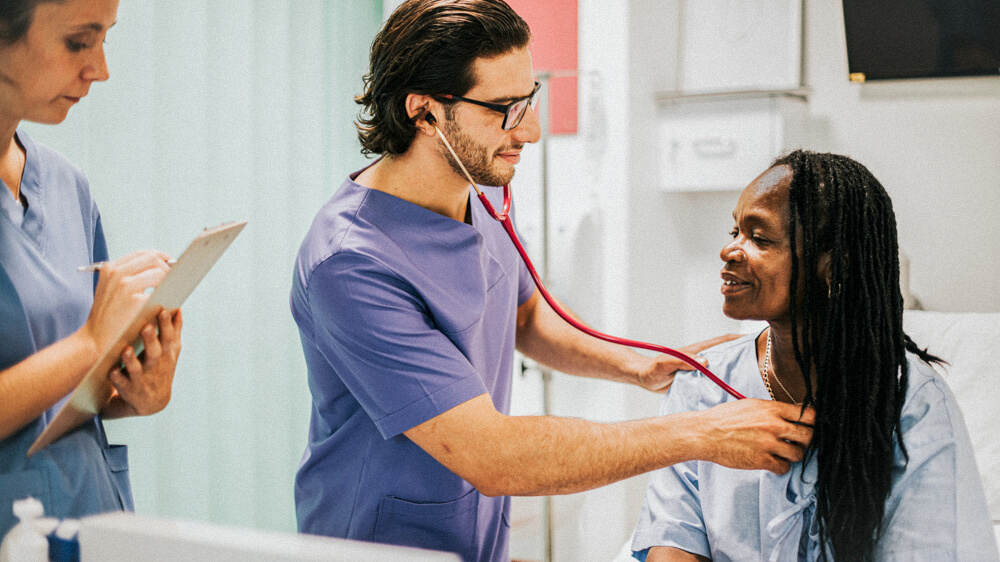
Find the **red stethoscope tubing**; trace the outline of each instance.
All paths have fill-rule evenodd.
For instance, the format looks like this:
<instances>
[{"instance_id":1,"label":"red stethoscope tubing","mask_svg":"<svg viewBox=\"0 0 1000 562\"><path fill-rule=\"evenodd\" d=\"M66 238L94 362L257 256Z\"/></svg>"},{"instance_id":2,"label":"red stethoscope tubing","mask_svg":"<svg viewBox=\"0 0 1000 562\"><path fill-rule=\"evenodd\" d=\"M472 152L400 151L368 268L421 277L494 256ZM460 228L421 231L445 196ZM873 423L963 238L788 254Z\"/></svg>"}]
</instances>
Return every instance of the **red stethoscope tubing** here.
<instances>
[{"instance_id":1,"label":"red stethoscope tubing","mask_svg":"<svg viewBox=\"0 0 1000 562\"><path fill-rule=\"evenodd\" d=\"M599 332L579 322L564 310L549 293L545 287L515 232L509 213L511 202L511 193L509 183L504 188L504 200L502 213L498 213L485 195L477 189L477 195L488 213L501 224L513 243L530 273L538 290L546 301L558 315L575 328L593 337L612 343L626 346L639 348L670 355L683 361L695 368L732 396L738 399L744 399L745 397L688 355L670 348L653 344L616 337Z\"/></svg>"}]
</instances>

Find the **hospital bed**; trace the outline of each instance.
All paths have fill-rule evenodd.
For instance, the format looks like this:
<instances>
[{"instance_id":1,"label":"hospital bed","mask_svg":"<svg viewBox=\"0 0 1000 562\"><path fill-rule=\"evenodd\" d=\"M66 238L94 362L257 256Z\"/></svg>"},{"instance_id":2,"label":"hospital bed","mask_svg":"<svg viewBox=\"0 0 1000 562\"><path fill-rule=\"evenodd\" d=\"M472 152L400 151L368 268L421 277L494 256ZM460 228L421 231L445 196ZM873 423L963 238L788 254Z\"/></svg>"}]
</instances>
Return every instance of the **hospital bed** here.
<instances>
[{"instance_id":1,"label":"hospital bed","mask_svg":"<svg viewBox=\"0 0 1000 562\"><path fill-rule=\"evenodd\" d=\"M997 388L1000 378L996 357L1000 343L1000 313L954 313L907 310L904 314L904 329L916 343L930 352L948 361L949 365L934 365L941 372L954 394L962 410L970 435L984 486L997 540L1000 546L1000 433L995 426L1000 418L1000 392Z\"/></svg>"}]
</instances>

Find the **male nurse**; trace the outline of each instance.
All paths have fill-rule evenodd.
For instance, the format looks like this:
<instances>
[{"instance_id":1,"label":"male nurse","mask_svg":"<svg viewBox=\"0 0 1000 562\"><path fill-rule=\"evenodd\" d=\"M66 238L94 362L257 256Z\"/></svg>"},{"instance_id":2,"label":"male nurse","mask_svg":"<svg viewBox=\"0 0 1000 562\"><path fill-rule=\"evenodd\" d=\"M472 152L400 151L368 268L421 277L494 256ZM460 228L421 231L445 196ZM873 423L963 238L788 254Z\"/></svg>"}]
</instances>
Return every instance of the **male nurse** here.
<instances>
[{"instance_id":1,"label":"male nurse","mask_svg":"<svg viewBox=\"0 0 1000 562\"><path fill-rule=\"evenodd\" d=\"M501 0L408 0L395 10L373 42L364 94L358 100L367 115L358 123L362 151L382 158L348 177L318 213L298 253L291 300L307 364L312 406L308 445L296 478L295 497L300 532L457 552L466 561L508 561L509 495L565 494L584 491L679 462L702 459L731 467L786 472L800 458L812 435L797 406L746 399L704 411L612 424L554 417L509 416L514 349L561 372L630 383L662 392L684 364L668 356L649 358L580 333L564 322L544 303L501 225L470 199L471 187L434 129L439 127L477 183L499 209L502 185L510 181L524 145L538 141L541 129L530 103L539 89L532 73L529 27Z\"/></svg>"}]
</instances>

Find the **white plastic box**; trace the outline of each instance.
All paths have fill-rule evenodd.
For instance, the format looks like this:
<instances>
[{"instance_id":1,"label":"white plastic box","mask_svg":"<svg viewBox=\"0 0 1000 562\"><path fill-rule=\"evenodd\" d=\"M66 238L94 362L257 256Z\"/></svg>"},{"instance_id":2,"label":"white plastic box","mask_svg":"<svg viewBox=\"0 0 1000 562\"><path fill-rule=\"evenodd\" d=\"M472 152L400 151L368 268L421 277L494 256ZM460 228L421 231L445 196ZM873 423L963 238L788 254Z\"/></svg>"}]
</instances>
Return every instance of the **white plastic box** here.
<instances>
[{"instance_id":1,"label":"white plastic box","mask_svg":"<svg viewBox=\"0 0 1000 562\"><path fill-rule=\"evenodd\" d=\"M661 178L660 188L667 191L704 191L741 189L766 169L776 157L803 144L807 114L805 101L798 97L780 94L689 99L681 98L661 103L659 107L659 146Z\"/></svg>"},{"instance_id":2,"label":"white plastic box","mask_svg":"<svg viewBox=\"0 0 1000 562\"><path fill-rule=\"evenodd\" d=\"M184 560L201 560L243 562L284 562L325 561L341 562L405 560L415 562L460 562L456 554L310 535L259 530L208 523L151 517L119 512L82 518L79 538L82 562L122 562L140 560L147 562L162 562Z\"/></svg>"}]
</instances>

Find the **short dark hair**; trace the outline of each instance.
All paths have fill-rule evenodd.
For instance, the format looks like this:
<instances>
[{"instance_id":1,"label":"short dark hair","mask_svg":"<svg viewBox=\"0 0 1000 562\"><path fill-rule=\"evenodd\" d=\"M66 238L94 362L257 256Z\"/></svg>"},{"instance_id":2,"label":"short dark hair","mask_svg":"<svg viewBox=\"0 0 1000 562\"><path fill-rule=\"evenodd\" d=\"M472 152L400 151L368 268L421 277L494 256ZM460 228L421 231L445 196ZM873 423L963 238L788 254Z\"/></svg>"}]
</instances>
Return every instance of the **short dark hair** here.
<instances>
[{"instance_id":1,"label":"short dark hair","mask_svg":"<svg viewBox=\"0 0 1000 562\"><path fill-rule=\"evenodd\" d=\"M502 0L407 0L394 11L374 39L371 50L369 71L364 78L364 93L356 98L356 102L364 107L364 114L357 119L358 134L364 154L402 154L408 150L416 134L416 126L406 112L405 101L408 94L446 94L463 95L476 84L472 66L477 58L498 56L528 45L531 38L529 26Z\"/></svg>"},{"instance_id":2,"label":"short dark hair","mask_svg":"<svg viewBox=\"0 0 1000 562\"><path fill-rule=\"evenodd\" d=\"M19 41L27 32L33 20L35 11L38 5L48 2L61 2L65 0L3 0L0 4L0 46L13 44Z\"/></svg>"}]
</instances>

